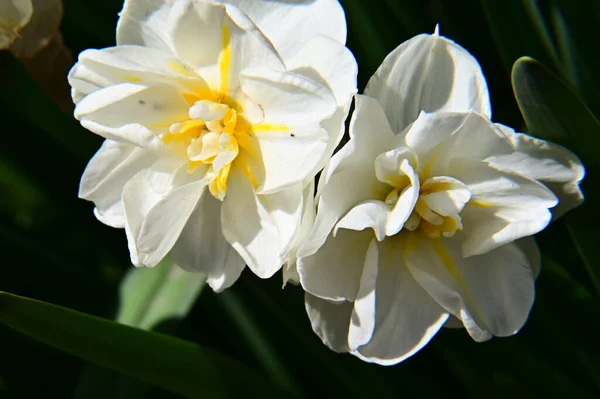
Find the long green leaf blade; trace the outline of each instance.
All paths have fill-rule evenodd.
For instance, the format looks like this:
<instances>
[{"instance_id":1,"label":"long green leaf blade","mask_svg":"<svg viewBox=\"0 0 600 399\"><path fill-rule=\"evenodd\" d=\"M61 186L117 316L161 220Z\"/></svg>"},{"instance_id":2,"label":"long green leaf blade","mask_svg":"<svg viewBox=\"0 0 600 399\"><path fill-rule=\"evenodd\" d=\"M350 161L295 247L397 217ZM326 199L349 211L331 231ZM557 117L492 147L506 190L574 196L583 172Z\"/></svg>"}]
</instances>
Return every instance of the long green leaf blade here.
<instances>
[{"instance_id":1,"label":"long green leaf blade","mask_svg":"<svg viewBox=\"0 0 600 399\"><path fill-rule=\"evenodd\" d=\"M0 291L0 321L14 329L44 343L99 365L104 366L170 391L190 398L209 397L213 398L270 395L290 395L289 393L246 366L215 351L183 340L126 326L110 321L39 301L6 293Z\"/></svg>"},{"instance_id":2,"label":"long green leaf blade","mask_svg":"<svg viewBox=\"0 0 600 399\"><path fill-rule=\"evenodd\" d=\"M131 268L122 283L120 291L120 306L116 320L123 324L148 330L153 328L163 321L173 318L181 318L186 315L205 285L205 274L188 272L172 262L167 258L154 268Z\"/></svg>"}]
</instances>

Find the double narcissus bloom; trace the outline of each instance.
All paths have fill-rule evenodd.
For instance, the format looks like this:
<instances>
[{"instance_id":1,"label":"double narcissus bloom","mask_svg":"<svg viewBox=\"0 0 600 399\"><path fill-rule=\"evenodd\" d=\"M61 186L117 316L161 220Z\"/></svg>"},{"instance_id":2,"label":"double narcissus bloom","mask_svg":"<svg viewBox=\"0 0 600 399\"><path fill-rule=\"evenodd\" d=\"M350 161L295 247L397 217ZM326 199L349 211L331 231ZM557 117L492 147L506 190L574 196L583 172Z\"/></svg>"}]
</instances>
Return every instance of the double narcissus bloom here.
<instances>
[{"instance_id":1,"label":"double narcissus bloom","mask_svg":"<svg viewBox=\"0 0 600 399\"><path fill-rule=\"evenodd\" d=\"M306 291L306 308L314 330L328 346L337 351L351 353L367 361L388 365L398 363L423 347L442 326L462 324L476 341L515 334L525 322L534 298L534 280L539 268L539 253L531 236L544 228L550 221L560 199L559 213L577 205L583 198L578 186L585 172L577 157L562 147L518 133L507 127L490 121L491 113L486 83L477 61L465 50L437 34L420 35L404 43L389 55L369 83L364 96L358 96L350 127L350 141L335 155L321 177L317 201L318 210L314 227L299 250L298 269L301 283Z\"/></svg>"},{"instance_id":2,"label":"double narcissus bloom","mask_svg":"<svg viewBox=\"0 0 600 399\"><path fill-rule=\"evenodd\" d=\"M132 261L137 266L155 266L169 251L180 266L205 272L212 289L221 290L235 282L246 264L260 277L270 277L288 260L297 243L296 237L316 173L325 165L344 132L344 123L356 86L357 67L353 56L345 46L346 28L343 12L336 0L319 0L305 4L256 0L250 1L172 0L126 0L118 25L116 47L84 51L68 76L76 106L75 115L87 129L107 139L90 162L81 180L80 197L95 202L95 215L107 225L125 228Z\"/></svg>"}]
</instances>

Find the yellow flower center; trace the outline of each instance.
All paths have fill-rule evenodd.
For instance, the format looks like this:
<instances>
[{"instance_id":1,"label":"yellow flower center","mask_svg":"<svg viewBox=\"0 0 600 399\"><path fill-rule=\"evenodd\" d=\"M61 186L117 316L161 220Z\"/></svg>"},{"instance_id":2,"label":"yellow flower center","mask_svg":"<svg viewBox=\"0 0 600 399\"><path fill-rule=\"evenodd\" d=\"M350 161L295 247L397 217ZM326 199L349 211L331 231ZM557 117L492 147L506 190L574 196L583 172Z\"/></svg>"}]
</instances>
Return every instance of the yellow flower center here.
<instances>
[{"instance_id":1,"label":"yellow flower center","mask_svg":"<svg viewBox=\"0 0 600 399\"><path fill-rule=\"evenodd\" d=\"M182 123L177 123L170 126L169 132L162 137L163 142L170 145L175 151L188 160L188 171L192 171L201 165L209 165L208 173L212 175L212 179L209 185L210 192L216 198L222 200L225 196L228 178L232 163L239 153L238 135L248 132L248 125L240 114L239 107L231 106L220 101L214 101L206 99L197 99L190 108L190 115L192 119ZM188 101L193 100L195 96L189 96Z\"/></svg>"}]
</instances>

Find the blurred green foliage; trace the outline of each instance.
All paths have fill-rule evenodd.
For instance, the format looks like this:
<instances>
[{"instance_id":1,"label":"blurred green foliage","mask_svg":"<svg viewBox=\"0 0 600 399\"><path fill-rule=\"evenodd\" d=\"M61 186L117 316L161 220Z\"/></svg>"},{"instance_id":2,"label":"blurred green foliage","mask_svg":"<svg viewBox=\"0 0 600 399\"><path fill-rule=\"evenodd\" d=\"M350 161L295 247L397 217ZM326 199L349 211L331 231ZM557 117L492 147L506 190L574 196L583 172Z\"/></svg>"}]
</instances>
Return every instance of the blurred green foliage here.
<instances>
[{"instance_id":1,"label":"blurred green foliage","mask_svg":"<svg viewBox=\"0 0 600 399\"><path fill-rule=\"evenodd\" d=\"M359 85L361 90L386 55L400 43L419 33L431 33L439 23L441 33L468 49L479 61L488 80L495 120L520 130L528 130L512 91L511 74L515 60L528 55L543 64L529 64L519 72L542 96L538 96L572 141L562 142L581 155L588 169L583 186L586 202L537 236L544 260L530 319L519 335L477 344L462 330L444 329L424 350L398 366L387 368L364 363L352 356L334 354L313 334L304 311L302 290L292 286L283 290L278 276L263 282L247 271L234 287L219 295L206 288L185 318L165 320L153 328L175 335L246 366L223 377L231 384L245 384L244 367L308 397L400 396L476 398L497 397L595 398L600 396L600 360L596 328L600 310L600 246L596 243L600 224L600 171L595 153L600 137L596 119L600 116L600 42L596 39L600 13L600 2L593 0L469 0L459 1L425 0L342 0L348 20L348 44L359 62ZM118 315L120 283L130 267L124 232L102 225L92 214L93 205L77 198L78 182L86 163L102 140L84 129L67 113L61 111L33 80L25 68L6 51L0 55L0 117L3 123L0 150L0 243L4 257L0 272L0 290L53 303L89 314L113 319ZM0 323L0 398L175 398L179 396L88 363L22 335ZM123 0L86 1L65 0L65 14L61 29L67 46L76 54L85 49L114 46L115 26ZM524 109L533 135L553 134L536 126ZM214 392L210 379L198 379L206 383L207 398Z\"/></svg>"}]
</instances>

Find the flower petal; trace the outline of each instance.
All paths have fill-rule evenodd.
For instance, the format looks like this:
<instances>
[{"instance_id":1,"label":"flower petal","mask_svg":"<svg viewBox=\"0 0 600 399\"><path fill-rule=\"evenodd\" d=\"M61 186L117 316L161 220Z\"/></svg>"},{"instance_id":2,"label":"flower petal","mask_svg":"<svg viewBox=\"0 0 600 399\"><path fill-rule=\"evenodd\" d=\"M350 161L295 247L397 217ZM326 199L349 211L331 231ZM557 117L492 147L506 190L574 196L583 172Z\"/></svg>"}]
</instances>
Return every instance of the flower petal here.
<instances>
[{"instance_id":1,"label":"flower petal","mask_svg":"<svg viewBox=\"0 0 600 399\"><path fill-rule=\"evenodd\" d=\"M286 61L286 66L289 71L310 77L317 81L323 81L327 83L332 90L336 98L338 106L343 108L347 112L350 106L352 98L357 92L357 78L358 68L356 60L348 48L343 43L324 35L320 35L310 38L293 58Z\"/></svg>"},{"instance_id":2,"label":"flower petal","mask_svg":"<svg viewBox=\"0 0 600 399\"><path fill-rule=\"evenodd\" d=\"M312 228L316 214L314 199L315 183L313 178L303 191L303 208L300 226L295 233L293 238L289 246L285 251L287 254L287 260L283 270L283 287L290 281L295 284L300 284L300 277L297 270L297 256L299 248L309 234Z\"/></svg>"},{"instance_id":3,"label":"flower petal","mask_svg":"<svg viewBox=\"0 0 600 399\"><path fill-rule=\"evenodd\" d=\"M184 269L206 273L208 283L214 291L220 292L229 287L237 280L245 267L245 263L241 257L225 239L222 232L221 221L221 202L210 195L203 195L194 211L191 215L179 238L173 247L171 253L175 262Z\"/></svg>"},{"instance_id":4,"label":"flower petal","mask_svg":"<svg viewBox=\"0 0 600 399\"><path fill-rule=\"evenodd\" d=\"M354 350L358 347L365 344L370 341L375 327L376 295L375 291L378 275L378 261L379 253L376 239L372 239L367 250L359 287L358 293L355 300L350 322L348 338L348 342L350 350Z\"/></svg>"},{"instance_id":5,"label":"flower petal","mask_svg":"<svg viewBox=\"0 0 600 399\"><path fill-rule=\"evenodd\" d=\"M420 197L427 205L431 210L442 216L447 216L456 215L461 212L465 205L471 198L471 194L468 188L460 181L450 177L444 176L440 176L427 179L421 187L422 192Z\"/></svg>"},{"instance_id":6,"label":"flower petal","mask_svg":"<svg viewBox=\"0 0 600 399\"><path fill-rule=\"evenodd\" d=\"M345 300L354 301L358 293L361 276L363 272L367 250L374 235L369 231L358 231L341 229L335 237L329 236L322 247L313 256L299 257L298 262L298 272L300 276L300 281L305 291L321 298L339 302Z\"/></svg>"},{"instance_id":7,"label":"flower petal","mask_svg":"<svg viewBox=\"0 0 600 399\"><path fill-rule=\"evenodd\" d=\"M139 45L161 50L176 55L174 48L174 43L172 42L173 32L179 23L181 18L193 7L194 2L190 0L125 0L123 8L121 12L117 27L117 45Z\"/></svg>"},{"instance_id":8,"label":"flower petal","mask_svg":"<svg viewBox=\"0 0 600 399\"><path fill-rule=\"evenodd\" d=\"M403 245L401 240L395 237L379 243L379 273L377 278L376 293L377 305L375 311L376 324L372 337L367 344L358 348L353 354L366 361L387 365L395 364L411 356L427 344L448 319L448 314L412 277L402 259Z\"/></svg>"},{"instance_id":9,"label":"flower petal","mask_svg":"<svg viewBox=\"0 0 600 399\"><path fill-rule=\"evenodd\" d=\"M385 238L386 230L386 225L390 208L388 205L383 202L375 200L370 200L361 203L352 208L348 213L341 218L334 228L333 234L336 235L340 228L360 231L368 228L372 228L379 242Z\"/></svg>"},{"instance_id":10,"label":"flower petal","mask_svg":"<svg viewBox=\"0 0 600 399\"><path fill-rule=\"evenodd\" d=\"M336 352L348 352L348 337L349 325L353 308L352 302L333 303L306 293L305 294L305 307L314 332L318 335L326 346Z\"/></svg>"},{"instance_id":11,"label":"flower petal","mask_svg":"<svg viewBox=\"0 0 600 399\"><path fill-rule=\"evenodd\" d=\"M176 88L181 92L196 92L207 89L207 84L192 70L178 59L167 53L147 47L123 45L99 50L90 49L81 53L78 58L78 62L69 73L68 80L73 89L73 98L76 103L80 101L83 96L102 88L122 83L139 83L144 85L167 84Z\"/></svg>"},{"instance_id":12,"label":"flower petal","mask_svg":"<svg viewBox=\"0 0 600 399\"><path fill-rule=\"evenodd\" d=\"M188 119L188 106L178 92L166 85L159 85L151 87L129 83L125 83L109 87L93 92L81 100L75 110L75 117L80 120L82 125L93 132L107 138L144 147L158 148L161 144L157 134L166 129L171 123Z\"/></svg>"},{"instance_id":13,"label":"flower petal","mask_svg":"<svg viewBox=\"0 0 600 399\"><path fill-rule=\"evenodd\" d=\"M384 198L388 194L389 186L377 180L375 173L374 160L377 155L389 149L393 144L394 136L390 129L383 111L376 100L363 96L356 96L356 107L350 125L350 131L351 139L343 148L334 155L326 169L321 175L319 181L318 204L319 209L312 232L300 248L298 253L299 257L313 255L325 241L339 219L355 205L378 196Z\"/></svg>"},{"instance_id":14,"label":"flower petal","mask_svg":"<svg viewBox=\"0 0 600 399\"><path fill-rule=\"evenodd\" d=\"M262 278L269 278L281 268L287 256L285 252L289 247L294 234L300 226L302 211L302 189L301 185L270 195L257 195L250 181L238 167L233 167L229 179L229 185L221 212L221 219L224 235L227 240L243 258L250 269L258 276Z\"/></svg>"},{"instance_id":15,"label":"flower petal","mask_svg":"<svg viewBox=\"0 0 600 399\"><path fill-rule=\"evenodd\" d=\"M460 239L428 239L418 233L411 233L408 239L404 258L412 275L429 294L449 312L462 320L470 334L476 339L483 340L489 338L489 332L496 336L508 336L516 333L526 321L534 299L534 277L528 259L515 243L504 245L482 255L463 258Z\"/></svg>"},{"instance_id":16,"label":"flower petal","mask_svg":"<svg viewBox=\"0 0 600 399\"><path fill-rule=\"evenodd\" d=\"M493 157L485 159L498 168L512 170L530 178L539 181L552 190L559 200L558 205L551 210L555 219L583 202L583 194L579 186L585 174L585 170L581 162L576 155L564 147L520 133L515 133L512 129L502 125L495 124L513 143L515 150L512 154Z\"/></svg>"},{"instance_id":17,"label":"flower petal","mask_svg":"<svg viewBox=\"0 0 600 399\"><path fill-rule=\"evenodd\" d=\"M302 0L290 2L263 0L227 0L226 3L235 5L253 20L275 46L280 54L286 59L294 55L313 37L319 35L327 36L342 44L346 42L346 24L343 9L337 0Z\"/></svg>"},{"instance_id":18,"label":"flower petal","mask_svg":"<svg viewBox=\"0 0 600 399\"><path fill-rule=\"evenodd\" d=\"M369 82L364 93L379 100L389 118L393 131L399 133L419 116L420 112L449 111L466 112L472 110L491 116L491 110L486 82L479 65L473 56L464 49L450 40L436 35L419 35L405 42L389 54Z\"/></svg>"},{"instance_id":19,"label":"flower petal","mask_svg":"<svg viewBox=\"0 0 600 399\"><path fill-rule=\"evenodd\" d=\"M100 221L112 227L125 228L125 223L123 204L121 198L124 185L138 172L147 168L156 160L156 155L149 151L144 150L131 145L109 140L105 140L102 146L90 161L83 174L79 189L79 197L94 202L96 207L94 213Z\"/></svg>"},{"instance_id":20,"label":"flower petal","mask_svg":"<svg viewBox=\"0 0 600 399\"><path fill-rule=\"evenodd\" d=\"M244 70L242 81L242 88L245 94L263 108L265 117L264 122L253 126L252 131L258 142L258 149L264 165L265 177L259 190L260 193L270 193L303 180L317 165L322 163L321 159L329 138L327 132L320 127L320 122L332 115L336 108L335 99L328 88L295 74L278 72L261 69Z\"/></svg>"},{"instance_id":21,"label":"flower petal","mask_svg":"<svg viewBox=\"0 0 600 399\"><path fill-rule=\"evenodd\" d=\"M205 170L198 168L193 174L189 174L184 165L178 159L161 158L147 170L143 170L137 174L124 185L122 198L126 222L125 227L132 263L137 266L153 267L162 259L171 248L177 239L203 190L206 183L202 176Z\"/></svg>"},{"instance_id":22,"label":"flower petal","mask_svg":"<svg viewBox=\"0 0 600 399\"><path fill-rule=\"evenodd\" d=\"M465 238L462 248L464 256L478 255L520 238L537 233L549 223L551 216L549 209L557 203L556 197L544 185L515 173L499 171L486 162L464 158L455 158L451 165L452 175L464 183L471 193L471 200L461 213Z\"/></svg>"}]
</instances>

